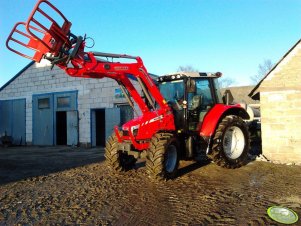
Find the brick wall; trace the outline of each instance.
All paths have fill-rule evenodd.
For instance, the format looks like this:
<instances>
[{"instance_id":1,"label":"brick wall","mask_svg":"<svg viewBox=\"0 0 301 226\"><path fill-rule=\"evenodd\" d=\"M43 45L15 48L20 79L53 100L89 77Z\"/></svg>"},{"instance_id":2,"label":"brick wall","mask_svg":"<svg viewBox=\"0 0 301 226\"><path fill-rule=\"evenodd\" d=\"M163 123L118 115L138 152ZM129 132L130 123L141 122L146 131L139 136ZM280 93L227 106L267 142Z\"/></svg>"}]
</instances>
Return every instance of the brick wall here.
<instances>
[{"instance_id":1,"label":"brick wall","mask_svg":"<svg viewBox=\"0 0 301 226\"><path fill-rule=\"evenodd\" d=\"M261 118L262 122L262 136L263 154L272 161L282 163L290 163L301 164L301 86L301 45L299 43L268 76L263 82L260 87Z\"/></svg>"},{"instance_id":2,"label":"brick wall","mask_svg":"<svg viewBox=\"0 0 301 226\"><path fill-rule=\"evenodd\" d=\"M115 81L107 78L99 79L86 79L74 78L67 75L60 69L55 66L52 71L46 64L34 64L25 71L11 83L0 92L0 99L3 100L7 99L26 98L26 143L32 143L32 95L37 94L68 91L78 90L78 101L79 123L79 142L83 144L89 144L91 140L90 127L90 109L101 108L110 108L114 107L114 103L122 103L127 101L124 98L120 99L115 99L114 95L115 93L115 89L119 87Z\"/></svg>"}]
</instances>

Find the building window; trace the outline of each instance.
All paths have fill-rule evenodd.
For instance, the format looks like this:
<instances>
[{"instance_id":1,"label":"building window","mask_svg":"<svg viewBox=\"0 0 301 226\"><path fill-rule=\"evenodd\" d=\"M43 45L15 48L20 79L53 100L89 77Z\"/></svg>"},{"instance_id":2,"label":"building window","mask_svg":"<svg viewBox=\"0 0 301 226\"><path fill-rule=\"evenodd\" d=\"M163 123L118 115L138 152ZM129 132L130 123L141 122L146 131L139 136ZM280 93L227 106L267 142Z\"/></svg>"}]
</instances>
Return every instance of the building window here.
<instances>
[{"instance_id":1,"label":"building window","mask_svg":"<svg viewBox=\"0 0 301 226\"><path fill-rule=\"evenodd\" d=\"M66 97L58 97L57 100L57 108L63 108L70 107L70 96Z\"/></svg>"},{"instance_id":2,"label":"building window","mask_svg":"<svg viewBox=\"0 0 301 226\"><path fill-rule=\"evenodd\" d=\"M117 99L121 98L125 98L125 96L121 89L117 88L116 90L115 88L115 98Z\"/></svg>"},{"instance_id":3,"label":"building window","mask_svg":"<svg viewBox=\"0 0 301 226\"><path fill-rule=\"evenodd\" d=\"M114 106L120 108L120 125L122 125L134 118L134 113L132 107L129 106L131 105L125 104L117 104Z\"/></svg>"},{"instance_id":4,"label":"building window","mask_svg":"<svg viewBox=\"0 0 301 226\"><path fill-rule=\"evenodd\" d=\"M40 98L42 99L38 99L38 108L41 109L46 109L50 108L50 99L48 98Z\"/></svg>"}]
</instances>

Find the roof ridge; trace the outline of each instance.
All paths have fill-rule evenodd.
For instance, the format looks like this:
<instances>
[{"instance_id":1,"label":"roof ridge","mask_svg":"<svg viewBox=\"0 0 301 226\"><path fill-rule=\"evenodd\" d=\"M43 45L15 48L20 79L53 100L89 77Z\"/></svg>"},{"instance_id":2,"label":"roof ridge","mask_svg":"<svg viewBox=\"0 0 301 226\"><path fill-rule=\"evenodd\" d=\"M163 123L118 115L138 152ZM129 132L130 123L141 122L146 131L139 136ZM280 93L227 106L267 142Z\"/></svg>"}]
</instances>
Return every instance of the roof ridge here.
<instances>
[{"instance_id":1,"label":"roof ridge","mask_svg":"<svg viewBox=\"0 0 301 226\"><path fill-rule=\"evenodd\" d=\"M255 94L256 96L258 92L256 92L261 84L267 77L267 76L271 74L285 58L294 50L299 43L301 43L301 39L299 39L283 56L274 66L258 83L259 84L255 85L254 89L252 89L248 96L252 98L252 99L255 98Z\"/></svg>"},{"instance_id":2,"label":"roof ridge","mask_svg":"<svg viewBox=\"0 0 301 226\"><path fill-rule=\"evenodd\" d=\"M0 88L0 92L5 88L16 79L25 71L36 62L34 61L32 61L21 70L13 77L1 87Z\"/></svg>"}]
</instances>

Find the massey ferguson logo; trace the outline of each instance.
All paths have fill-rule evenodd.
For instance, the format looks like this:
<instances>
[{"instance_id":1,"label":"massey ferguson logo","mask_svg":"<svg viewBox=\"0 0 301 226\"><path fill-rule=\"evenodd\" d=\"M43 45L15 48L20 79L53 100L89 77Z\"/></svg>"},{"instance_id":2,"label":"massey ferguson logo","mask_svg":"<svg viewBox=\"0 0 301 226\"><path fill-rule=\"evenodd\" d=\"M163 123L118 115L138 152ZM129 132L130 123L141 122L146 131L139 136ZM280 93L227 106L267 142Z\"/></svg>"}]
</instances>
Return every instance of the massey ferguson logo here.
<instances>
[{"instance_id":1,"label":"massey ferguson logo","mask_svg":"<svg viewBox=\"0 0 301 226\"><path fill-rule=\"evenodd\" d=\"M114 70L123 71L125 71L129 69L129 67L125 66L116 66L115 65Z\"/></svg>"},{"instance_id":2,"label":"massey ferguson logo","mask_svg":"<svg viewBox=\"0 0 301 226\"><path fill-rule=\"evenodd\" d=\"M150 123L153 122L163 119L163 115L161 115L157 117L152 119L149 121Z\"/></svg>"}]
</instances>

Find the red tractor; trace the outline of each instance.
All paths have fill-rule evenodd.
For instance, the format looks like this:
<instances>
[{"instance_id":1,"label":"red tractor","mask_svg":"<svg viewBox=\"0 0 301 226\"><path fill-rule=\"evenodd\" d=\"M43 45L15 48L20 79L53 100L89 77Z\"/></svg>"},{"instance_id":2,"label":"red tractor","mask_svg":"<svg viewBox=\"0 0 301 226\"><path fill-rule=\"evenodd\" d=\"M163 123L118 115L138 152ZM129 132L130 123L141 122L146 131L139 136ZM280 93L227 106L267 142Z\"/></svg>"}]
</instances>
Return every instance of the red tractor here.
<instances>
[{"instance_id":1,"label":"red tractor","mask_svg":"<svg viewBox=\"0 0 301 226\"><path fill-rule=\"evenodd\" d=\"M26 23L16 24L9 36L6 44L9 49L22 56L38 62L43 58L58 66L70 76L81 78L92 78L99 79L107 77L115 80L119 85L130 105L134 109L138 116L123 125L121 129L115 126L115 132L107 141L105 149L105 155L108 166L115 171L124 171L132 168L138 158L146 156L146 168L151 177L161 179L173 178L176 174L180 159L193 159L205 154L220 166L228 168L236 168L242 166L246 162L250 145L248 128L243 120L249 117L245 109L238 104L234 105L227 104L228 100L222 100L218 86L217 79L221 74L183 72L162 76L155 83L149 75L140 57L85 51L86 38L72 34L70 30L71 24L61 12L47 0L39 0ZM141 86L142 94L135 88L136 82ZM121 59L131 61L126 63L117 61ZM29 49L33 55L23 53ZM50 13L46 13L45 9L50 10Z\"/></svg>"}]
</instances>

